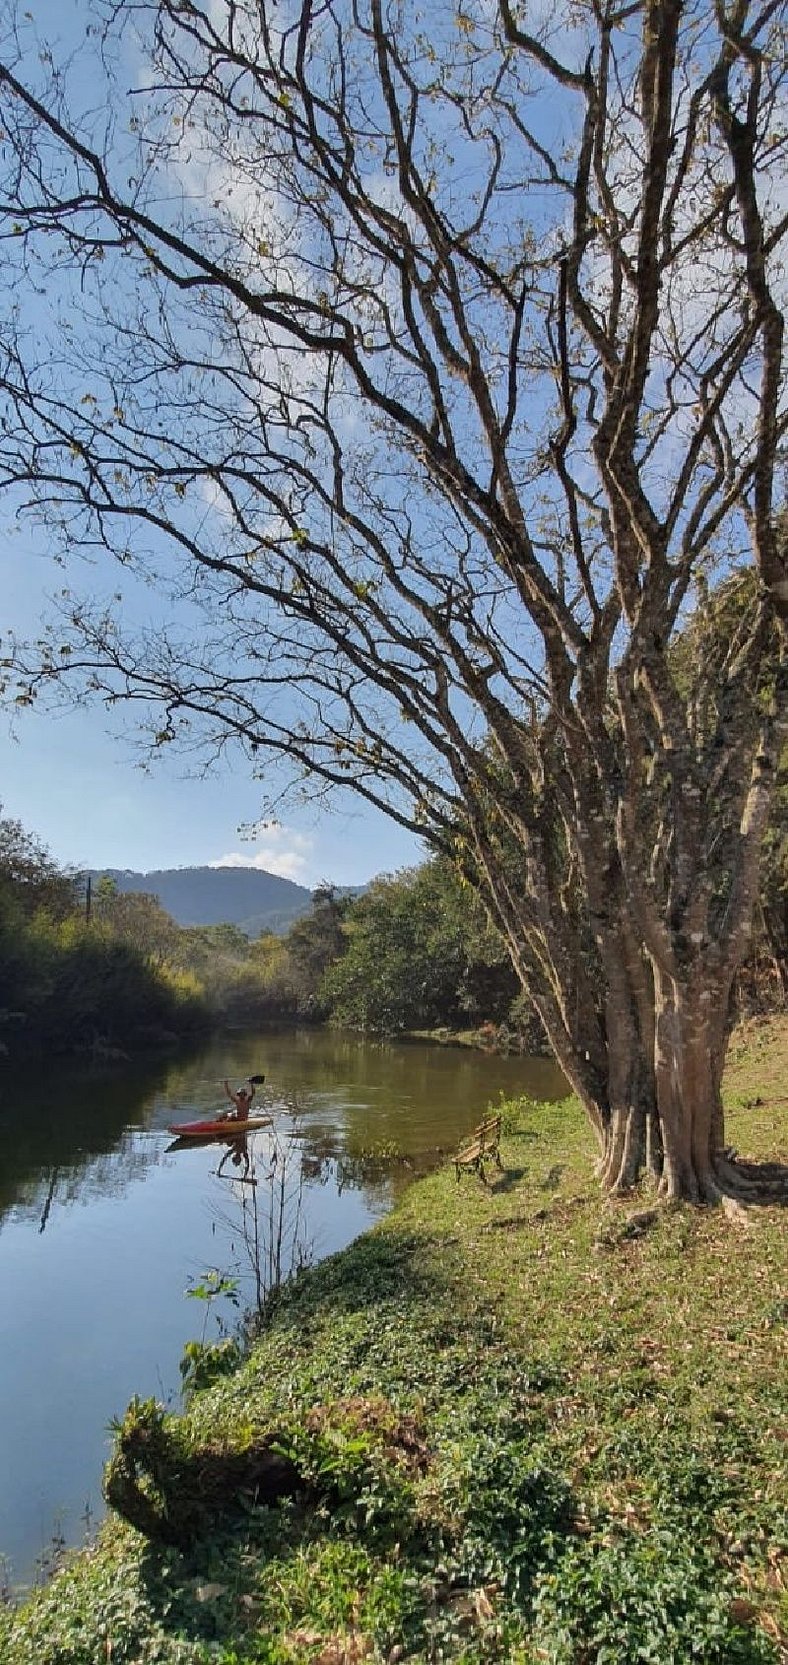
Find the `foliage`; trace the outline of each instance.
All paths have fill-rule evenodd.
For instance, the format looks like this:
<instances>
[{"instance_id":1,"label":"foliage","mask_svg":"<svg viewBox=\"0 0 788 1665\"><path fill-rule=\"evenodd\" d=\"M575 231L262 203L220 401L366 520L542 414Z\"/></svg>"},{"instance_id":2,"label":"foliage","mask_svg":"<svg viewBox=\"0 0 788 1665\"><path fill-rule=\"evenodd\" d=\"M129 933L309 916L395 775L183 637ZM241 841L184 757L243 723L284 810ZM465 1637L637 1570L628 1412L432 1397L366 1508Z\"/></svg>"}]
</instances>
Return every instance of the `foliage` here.
<instances>
[{"instance_id":1,"label":"foliage","mask_svg":"<svg viewBox=\"0 0 788 1665\"><path fill-rule=\"evenodd\" d=\"M313 1022L324 1014L319 992L324 972L332 957L344 950L344 941L340 927L346 904L328 887L315 891L311 908L291 925L282 937L267 932L252 942L233 924L187 927L178 930L168 950L171 958L198 977L214 1021L220 1024L245 1024L265 1022Z\"/></svg>"},{"instance_id":2,"label":"foliage","mask_svg":"<svg viewBox=\"0 0 788 1665\"><path fill-rule=\"evenodd\" d=\"M396 876L378 879L347 910L344 923L345 951L326 972L321 993L336 1023L385 1033L447 1025L457 1028L481 1021L505 1020L519 987L502 941L486 921L479 900L446 860L437 859Z\"/></svg>"},{"instance_id":3,"label":"foliage","mask_svg":"<svg viewBox=\"0 0 788 1665\"><path fill-rule=\"evenodd\" d=\"M345 949L343 923L349 904L349 899L338 896L333 887L323 885L314 892L310 912L295 922L287 933L286 947L291 983L299 1009L314 1013L319 1005L319 993L324 975L332 964L340 959Z\"/></svg>"},{"instance_id":4,"label":"foliage","mask_svg":"<svg viewBox=\"0 0 788 1665\"><path fill-rule=\"evenodd\" d=\"M0 1015L5 1049L23 1054L43 1045L55 1052L81 1051L104 1057L129 1045L148 1043L160 1035L192 1032L205 1022L205 1008L199 988L191 977L164 964L140 930L140 918L158 918L156 905L136 912L133 930L107 916L100 898L97 917L88 922L74 879L60 870L38 843L14 822L0 821Z\"/></svg>"},{"instance_id":5,"label":"foliage","mask_svg":"<svg viewBox=\"0 0 788 1665\"><path fill-rule=\"evenodd\" d=\"M150 893L121 891L112 879L104 875L95 886L92 905L92 917L107 928L109 933L137 951L142 957L155 964L177 963L178 926L161 906L156 896Z\"/></svg>"},{"instance_id":6,"label":"foliage","mask_svg":"<svg viewBox=\"0 0 788 1665\"><path fill-rule=\"evenodd\" d=\"M751 1624L738 1624L729 1588L719 1580L713 1556L705 1549L698 1550L680 1527L673 1532L662 1530L639 1535L623 1533L616 1543L607 1538L569 1547L539 1583L535 1605L535 1639L544 1656L558 1665L576 1665L578 1659L613 1665L624 1659L660 1664L668 1660L697 1661L704 1665L754 1665L774 1659L774 1650L765 1635L753 1635Z\"/></svg>"},{"instance_id":7,"label":"foliage","mask_svg":"<svg viewBox=\"0 0 788 1665\"><path fill-rule=\"evenodd\" d=\"M26 830L19 821L0 815L0 907L6 917L9 912L22 919L29 919L39 911L54 919L60 919L71 913L77 904L78 881L74 875L61 870L38 839Z\"/></svg>"},{"instance_id":8,"label":"foliage","mask_svg":"<svg viewBox=\"0 0 788 1665\"><path fill-rule=\"evenodd\" d=\"M179 1367L183 1393L186 1397L209 1386L220 1377L228 1374L238 1366L241 1358L241 1347L238 1338L224 1333L224 1321L219 1319L220 1338L213 1342L206 1342L207 1327L214 1304L222 1298L238 1308L238 1280L213 1268L199 1281L192 1280L186 1291L187 1297L205 1302L204 1321L200 1337L185 1344Z\"/></svg>"},{"instance_id":9,"label":"foliage","mask_svg":"<svg viewBox=\"0 0 788 1665\"><path fill-rule=\"evenodd\" d=\"M173 952L183 964L195 969L218 1021L317 1021L327 1016L338 1025L384 1032L449 1024L455 1027L512 1019L512 1031L528 1029L511 1011L519 987L503 944L484 916L477 896L460 881L448 860L436 860L396 876L379 880L358 897L339 896L330 886L316 890L311 908L280 937L266 934L250 944L233 926L193 927L180 931Z\"/></svg>"},{"instance_id":10,"label":"foliage","mask_svg":"<svg viewBox=\"0 0 788 1665\"><path fill-rule=\"evenodd\" d=\"M236 1369L240 1361L241 1353L239 1342L233 1337L224 1336L221 1340L209 1343L202 1340L191 1340L185 1344L179 1366L183 1392L186 1397L213 1384L220 1378L229 1374Z\"/></svg>"},{"instance_id":11,"label":"foliage","mask_svg":"<svg viewBox=\"0 0 788 1665\"><path fill-rule=\"evenodd\" d=\"M297 927L293 940L267 937L254 944L232 924L180 928L151 893L121 891L110 875L101 876L93 889L89 912L80 883L59 868L33 835L27 834L18 822L0 820L0 1042L21 1054L42 1042L55 1051L95 1051L105 1056L125 1047L152 1043L211 1024L245 1024L317 1014L316 996L328 953L338 946L337 926L326 936L325 914L342 910L329 893L317 893L316 911Z\"/></svg>"}]
</instances>

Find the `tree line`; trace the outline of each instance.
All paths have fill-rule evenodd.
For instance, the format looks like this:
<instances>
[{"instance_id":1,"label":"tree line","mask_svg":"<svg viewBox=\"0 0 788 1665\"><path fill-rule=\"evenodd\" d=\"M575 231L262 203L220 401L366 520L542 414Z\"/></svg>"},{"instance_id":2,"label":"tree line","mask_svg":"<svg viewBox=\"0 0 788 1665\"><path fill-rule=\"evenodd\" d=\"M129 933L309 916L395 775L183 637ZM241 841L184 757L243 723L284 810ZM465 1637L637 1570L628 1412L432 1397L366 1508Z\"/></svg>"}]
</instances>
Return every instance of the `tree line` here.
<instances>
[{"instance_id":1,"label":"tree line","mask_svg":"<svg viewBox=\"0 0 788 1665\"><path fill-rule=\"evenodd\" d=\"M180 927L152 894L120 891L114 881L103 877L93 889L88 909L81 879L57 866L36 837L14 820L0 818L0 1049L20 1057L39 1046L101 1059L126 1051L140 1051L217 1028L278 1024L326 1023L383 1036L418 1031L462 1032L484 1044L533 1053L550 1049L533 1003L521 986L502 937L455 866L441 856L394 875L379 877L360 895L350 897L325 884L314 892L311 909L282 935L266 931L253 941L233 923ZM756 938L737 985L738 1010L749 1012L780 1004L788 987L788 768L783 769L765 844Z\"/></svg>"},{"instance_id":2,"label":"tree line","mask_svg":"<svg viewBox=\"0 0 788 1665\"><path fill-rule=\"evenodd\" d=\"M113 879L101 878L87 899L81 877L58 867L39 840L16 820L0 817L0 1050L21 1057L38 1047L104 1059L216 1028L272 1023L332 1022L365 1031L390 1034L408 1029L509 1024L524 1035L526 1028L518 984L502 942L485 919L478 901L443 860L395 876L378 879L362 897L350 898L325 885L314 892L311 909L282 936L268 931L253 941L233 923L180 927L152 894L121 891Z\"/></svg>"},{"instance_id":3,"label":"tree line","mask_svg":"<svg viewBox=\"0 0 788 1665\"><path fill-rule=\"evenodd\" d=\"M80 1053L100 1059L199 1032L208 1012L198 980L154 948L152 942L137 940L134 930L112 920L99 903L89 921L78 877L60 869L37 838L14 819L0 817L0 1053L20 1058L45 1048L55 1053Z\"/></svg>"}]
</instances>

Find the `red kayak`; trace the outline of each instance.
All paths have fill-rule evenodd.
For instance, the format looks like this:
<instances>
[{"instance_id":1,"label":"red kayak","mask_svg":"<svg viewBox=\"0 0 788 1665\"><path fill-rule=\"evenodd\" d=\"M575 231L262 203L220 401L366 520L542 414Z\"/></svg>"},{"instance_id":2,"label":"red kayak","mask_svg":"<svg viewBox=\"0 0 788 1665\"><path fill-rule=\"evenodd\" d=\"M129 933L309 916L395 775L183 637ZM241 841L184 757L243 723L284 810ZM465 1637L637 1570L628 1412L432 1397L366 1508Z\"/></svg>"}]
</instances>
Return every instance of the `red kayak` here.
<instances>
[{"instance_id":1,"label":"red kayak","mask_svg":"<svg viewBox=\"0 0 788 1665\"><path fill-rule=\"evenodd\" d=\"M241 1136L248 1132L272 1125L273 1118L269 1116L263 1117L250 1117L244 1121L238 1121L229 1117L195 1121L179 1124L169 1124L168 1132L180 1138L202 1138L217 1136L233 1139Z\"/></svg>"}]
</instances>

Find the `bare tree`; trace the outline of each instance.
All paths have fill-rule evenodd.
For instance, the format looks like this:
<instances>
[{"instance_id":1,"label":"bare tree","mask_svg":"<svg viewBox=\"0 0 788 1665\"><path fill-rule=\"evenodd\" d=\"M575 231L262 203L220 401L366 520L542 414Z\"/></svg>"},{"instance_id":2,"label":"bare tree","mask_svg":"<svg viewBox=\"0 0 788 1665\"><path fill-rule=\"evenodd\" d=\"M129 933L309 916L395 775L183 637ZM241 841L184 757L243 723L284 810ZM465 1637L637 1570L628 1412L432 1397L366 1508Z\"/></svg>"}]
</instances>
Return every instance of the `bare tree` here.
<instances>
[{"instance_id":1,"label":"bare tree","mask_svg":"<svg viewBox=\"0 0 788 1665\"><path fill-rule=\"evenodd\" d=\"M781 275L787 231L785 13L776 0L583 0L515 8L506 0L467 0L422 10L417 0L92 0L95 82L44 43L35 55L29 16L7 22L2 88L4 246L15 259L2 357L1 471L12 501L31 506L69 553L119 561L119 595L136 575L178 606L174 624L124 632L116 607L64 598L66 622L44 647L8 650L8 675L21 701L67 679L109 700L138 699L155 710L154 741L240 746L322 789L346 785L458 861L485 899L598 1137L603 1185L624 1189L648 1162L668 1198L751 1194L757 1180L726 1159L720 1093L733 979L750 934L761 841L786 714L784 643L788 588L779 470L786 420ZM722 653L676 653L693 615L701 632L719 581L747 568L749 590Z\"/></svg>"}]
</instances>

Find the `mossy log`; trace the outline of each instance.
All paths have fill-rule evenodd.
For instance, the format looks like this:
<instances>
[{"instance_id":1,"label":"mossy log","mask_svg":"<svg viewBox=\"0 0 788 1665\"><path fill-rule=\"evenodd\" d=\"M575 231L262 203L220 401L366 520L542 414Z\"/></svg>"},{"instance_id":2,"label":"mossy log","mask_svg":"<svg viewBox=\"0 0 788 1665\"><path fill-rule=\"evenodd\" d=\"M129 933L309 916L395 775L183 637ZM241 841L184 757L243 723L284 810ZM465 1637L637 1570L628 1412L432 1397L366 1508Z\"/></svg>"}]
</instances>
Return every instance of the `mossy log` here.
<instances>
[{"instance_id":1,"label":"mossy log","mask_svg":"<svg viewBox=\"0 0 788 1665\"><path fill-rule=\"evenodd\" d=\"M306 1484L294 1462L275 1448L276 1434L271 1432L239 1450L221 1446L190 1446L181 1423L168 1417L154 1400L133 1400L117 1432L116 1448L105 1470L103 1488L106 1502L134 1527L150 1539L184 1549L209 1529L219 1516L231 1511L244 1499L267 1504L297 1493Z\"/></svg>"},{"instance_id":2,"label":"mossy log","mask_svg":"<svg viewBox=\"0 0 788 1665\"><path fill-rule=\"evenodd\" d=\"M355 1397L312 1407L296 1430L270 1429L242 1447L195 1443L187 1422L166 1412L155 1400L133 1399L117 1431L116 1448L104 1472L104 1496L110 1506L148 1539L185 1549L243 1503L270 1505L291 1496L331 1498L339 1489L345 1497L349 1480L364 1484L365 1454L400 1476L424 1472L429 1458L422 1427L415 1417L401 1414L383 1397ZM349 1441L350 1466L344 1469L340 1460L343 1439ZM281 1449L296 1436L297 1461Z\"/></svg>"}]
</instances>

